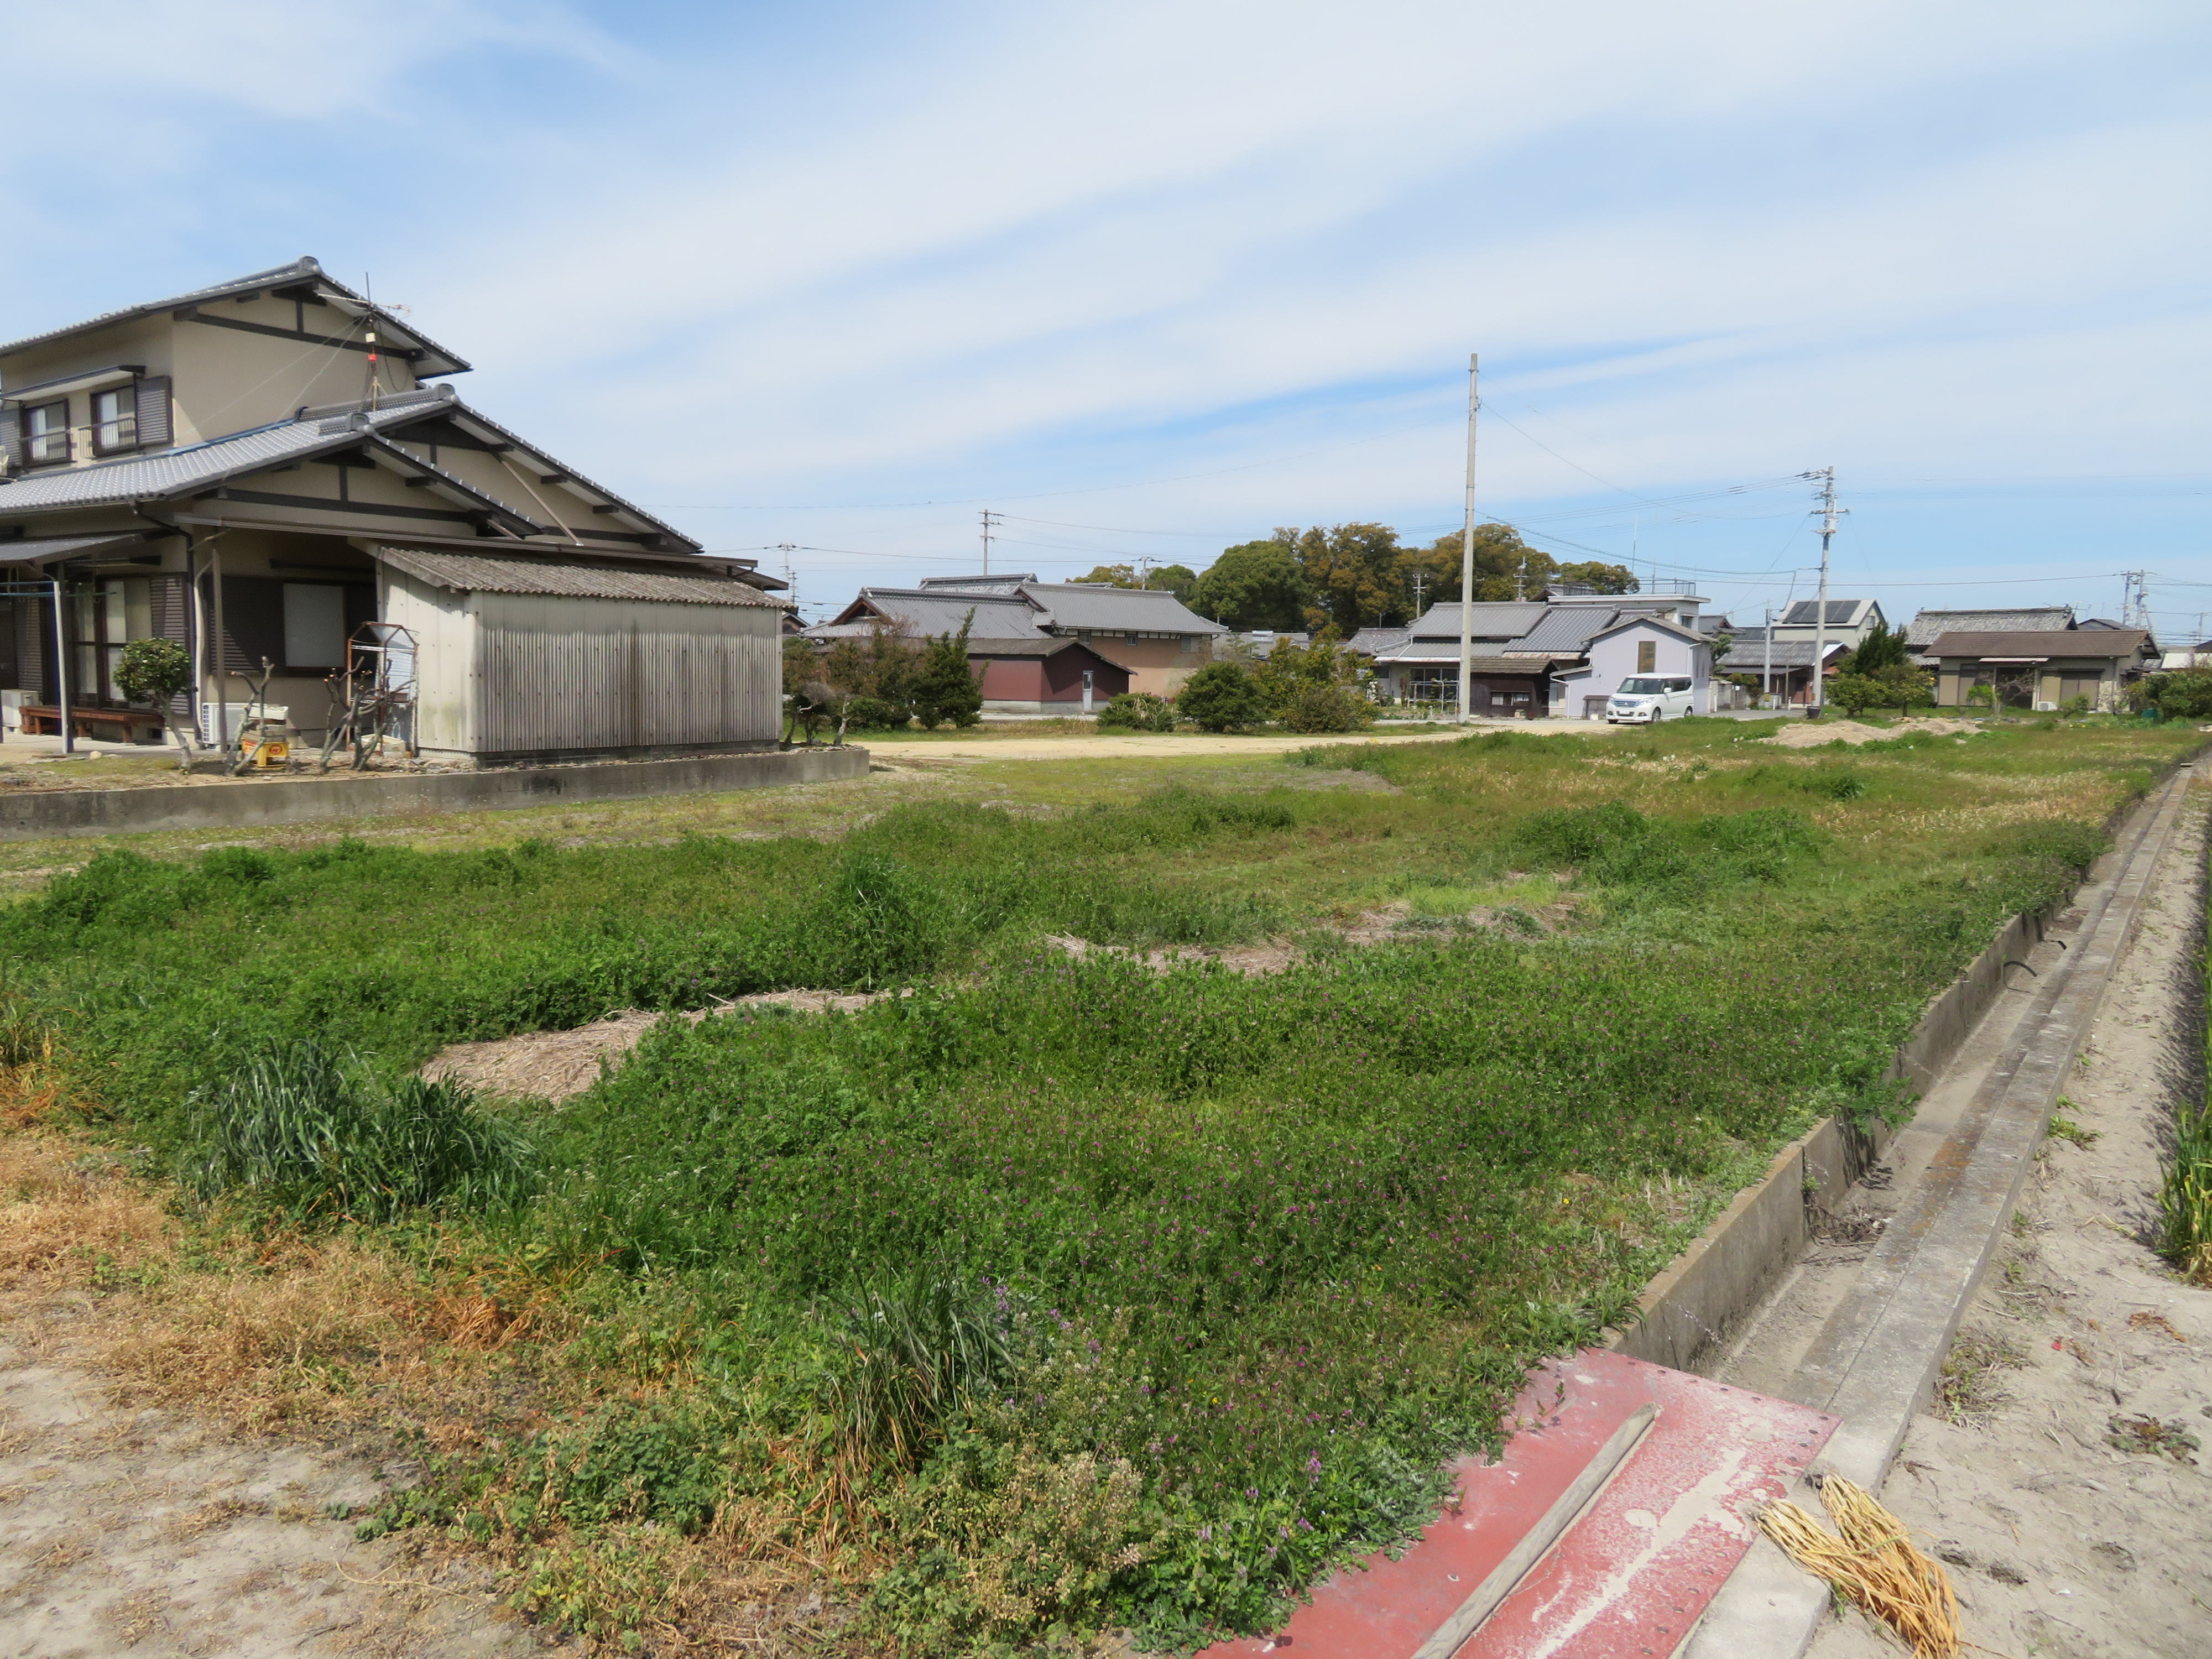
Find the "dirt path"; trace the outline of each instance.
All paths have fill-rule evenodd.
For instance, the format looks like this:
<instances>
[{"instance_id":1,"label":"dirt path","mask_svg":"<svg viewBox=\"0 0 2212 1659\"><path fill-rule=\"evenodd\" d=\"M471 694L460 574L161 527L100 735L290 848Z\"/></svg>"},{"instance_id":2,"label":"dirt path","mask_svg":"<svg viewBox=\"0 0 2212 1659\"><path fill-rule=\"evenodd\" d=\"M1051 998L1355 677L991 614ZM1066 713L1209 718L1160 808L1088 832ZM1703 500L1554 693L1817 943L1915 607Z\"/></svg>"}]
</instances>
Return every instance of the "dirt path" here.
<instances>
[{"instance_id":1,"label":"dirt path","mask_svg":"<svg viewBox=\"0 0 2212 1659\"><path fill-rule=\"evenodd\" d=\"M2206 799L2201 792L2167 852L2138 936L2120 963L2059 1112L2094 1140L2046 1139L2006 1244L1961 1327L1938 1401L1914 1425L1881 1496L1952 1567L1971 1639L2002 1655L2198 1659L2212 1652L2212 1455L2189 1443L2212 1447L2212 1292L2179 1283L2152 1250L2163 1141L2173 1102L2194 1085ZM1817 1659L1893 1659L1899 1650L1854 1613L1826 1623L1811 1650Z\"/></svg>"},{"instance_id":2,"label":"dirt path","mask_svg":"<svg viewBox=\"0 0 2212 1659\"><path fill-rule=\"evenodd\" d=\"M492 1659L541 1651L541 1635L501 1610L479 1573L419 1560L403 1542L357 1543L348 1513L377 1500L387 1485L368 1466L313 1449L228 1437L222 1425L177 1413L118 1407L82 1347L89 1318L82 1298L68 1297L17 1312L0 1341L0 1652L14 1659L256 1659L439 1655L441 1659Z\"/></svg>"}]
</instances>

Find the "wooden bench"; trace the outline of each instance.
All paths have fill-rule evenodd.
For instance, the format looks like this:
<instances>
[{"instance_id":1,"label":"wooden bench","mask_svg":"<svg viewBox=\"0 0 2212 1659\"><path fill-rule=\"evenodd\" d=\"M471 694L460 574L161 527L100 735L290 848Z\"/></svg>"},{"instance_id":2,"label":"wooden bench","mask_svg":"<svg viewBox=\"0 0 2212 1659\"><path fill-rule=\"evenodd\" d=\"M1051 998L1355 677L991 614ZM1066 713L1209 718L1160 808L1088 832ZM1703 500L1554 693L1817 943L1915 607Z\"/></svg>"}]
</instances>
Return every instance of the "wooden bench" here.
<instances>
[{"instance_id":1,"label":"wooden bench","mask_svg":"<svg viewBox=\"0 0 2212 1659\"><path fill-rule=\"evenodd\" d=\"M160 713L146 710L72 707L70 719L76 736L128 743L161 743L166 738L166 727ZM61 710L56 706L23 705L18 712L25 734L60 736L62 732Z\"/></svg>"}]
</instances>

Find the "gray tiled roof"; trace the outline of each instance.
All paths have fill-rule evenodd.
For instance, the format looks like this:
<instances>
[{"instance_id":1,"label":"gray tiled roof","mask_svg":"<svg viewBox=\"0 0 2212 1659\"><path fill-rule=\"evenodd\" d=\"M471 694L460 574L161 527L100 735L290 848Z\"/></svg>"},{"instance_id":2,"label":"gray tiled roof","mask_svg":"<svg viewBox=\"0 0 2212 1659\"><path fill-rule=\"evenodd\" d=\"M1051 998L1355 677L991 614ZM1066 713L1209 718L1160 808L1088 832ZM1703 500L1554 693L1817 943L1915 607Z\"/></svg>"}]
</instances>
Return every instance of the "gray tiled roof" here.
<instances>
[{"instance_id":1,"label":"gray tiled roof","mask_svg":"<svg viewBox=\"0 0 2212 1659\"><path fill-rule=\"evenodd\" d=\"M623 569L595 563L578 563L541 558L462 553L384 545L378 549L377 557L412 576L447 590L714 605L787 608L787 605L737 579Z\"/></svg>"},{"instance_id":2,"label":"gray tiled roof","mask_svg":"<svg viewBox=\"0 0 2212 1659\"><path fill-rule=\"evenodd\" d=\"M998 575L944 576L923 578L917 586L925 590L949 590L1005 596L1014 594L1022 585L1037 580L1034 572Z\"/></svg>"},{"instance_id":3,"label":"gray tiled roof","mask_svg":"<svg viewBox=\"0 0 2212 1659\"><path fill-rule=\"evenodd\" d=\"M1493 640L1513 640L1524 635L1553 608L1541 602L1478 602L1472 606L1471 627L1474 638ZM1436 603L1410 625L1409 632L1414 638L1459 638L1461 628L1461 603L1453 601Z\"/></svg>"},{"instance_id":4,"label":"gray tiled roof","mask_svg":"<svg viewBox=\"0 0 2212 1659\"><path fill-rule=\"evenodd\" d=\"M1748 630L1733 635L1729 647L1721 656L1730 673L1757 672L1770 663L1775 670L1805 668L1812 663L1817 642L1810 639L1777 639L1772 642L1771 660L1763 630ZM1829 641L1827 656L1831 659L1850 649L1846 641Z\"/></svg>"},{"instance_id":5,"label":"gray tiled roof","mask_svg":"<svg viewBox=\"0 0 2212 1659\"><path fill-rule=\"evenodd\" d=\"M2064 630L2072 628L2075 616L2070 605L2024 609L1922 610L1907 627L1906 641L1909 647L1922 650L1941 633L1975 631L2003 632Z\"/></svg>"},{"instance_id":6,"label":"gray tiled roof","mask_svg":"<svg viewBox=\"0 0 2212 1659\"><path fill-rule=\"evenodd\" d=\"M1220 635L1231 631L1188 610L1170 591L1121 588L1099 584L1049 584L1024 582L1020 592L1047 613L1053 629L1123 632L1146 632Z\"/></svg>"},{"instance_id":7,"label":"gray tiled roof","mask_svg":"<svg viewBox=\"0 0 2212 1659\"><path fill-rule=\"evenodd\" d=\"M307 283L326 294L342 297L366 311L371 304L354 290L326 275L313 257L305 256L295 262L172 297L128 307L0 345L0 356L126 320L270 288ZM469 362L434 343L411 325L378 307L376 313L385 331L428 351L441 362L441 367L422 366L421 373L440 374L468 371Z\"/></svg>"},{"instance_id":8,"label":"gray tiled roof","mask_svg":"<svg viewBox=\"0 0 2212 1659\"><path fill-rule=\"evenodd\" d=\"M453 406L449 398L433 403L412 402L365 416L363 428L353 428L345 419L291 419L190 446L84 465L29 471L0 484L0 516L162 500L244 474L347 447L362 441L364 433L380 434Z\"/></svg>"},{"instance_id":9,"label":"gray tiled roof","mask_svg":"<svg viewBox=\"0 0 2212 1659\"><path fill-rule=\"evenodd\" d=\"M1372 655L1404 645L1412 635L1409 628L1373 626L1358 629L1346 643L1346 648L1361 654Z\"/></svg>"},{"instance_id":10,"label":"gray tiled roof","mask_svg":"<svg viewBox=\"0 0 2212 1659\"><path fill-rule=\"evenodd\" d=\"M386 399L372 412L357 404L308 410L293 419L181 447L78 466L32 471L0 483L0 517L163 501L270 468L348 448L364 439L387 445L416 422L450 419L478 426L565 475L574 484L619 507L687 550L696 550L698 543L553 458L461 401L448 386ZM405 454L408 466L434 472L528 532L544 530L532 515L416 454ZM586 525L577 531L588 539L593 530Z\"/></svg>"},{"instance_id":11,"label":"gray tiled roof","mask_svg":"<svg viewBox=\"0 0 2212 1659\"><path fill-rule=\"evenodd\" d=\"M1552 607L1524 635L1513 641L1514 649L1530 651L1582 652L1590 639L1610 625L1620 612L1607 606L1579 605Z\"/></svg>"},{"instance_id":12,"label":"gray tiled roof","mask_svg":"<svg viewBox=\"0 0 2212 1659\"><path fill-rule=\"evenodd\" d=\"M957 635L972 611L971 639L1036 639L1047 636L1036 608L1024 599L952 591L865 587L828 628L809 629L809 635L827 638L847 633L865 635L871 629L866 618L872 614L905 624L919 635Z\"/></svg>"},{"instance_id":13,"label":"gray tiled roof","mask_svg":"<svg viewBox=\"0 0 2212 1659\"><path fill-rule=\"evenodd\" d=\"M1938 635L1926 648L1930 657L1965 659L2041 658L2114 658L2136 656L2149 636L2137 629L2099 629L2081 630L1984 631L1952 631Z\"/></svg>"}]
</instances>

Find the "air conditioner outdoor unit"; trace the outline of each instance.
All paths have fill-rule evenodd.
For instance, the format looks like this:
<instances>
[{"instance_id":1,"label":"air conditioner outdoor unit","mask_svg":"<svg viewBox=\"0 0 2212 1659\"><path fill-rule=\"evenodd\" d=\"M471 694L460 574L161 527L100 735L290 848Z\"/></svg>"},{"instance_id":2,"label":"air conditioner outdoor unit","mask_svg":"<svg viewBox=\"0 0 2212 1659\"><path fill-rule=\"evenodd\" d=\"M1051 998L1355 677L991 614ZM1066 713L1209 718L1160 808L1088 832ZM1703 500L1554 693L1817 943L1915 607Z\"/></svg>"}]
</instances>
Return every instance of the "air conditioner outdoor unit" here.
<instances>
[{"instance_id":1,"label":"air conditioner outdoor unit","mask_svg":"<svg viewBox=\"0 0 2212 1659\"><path fill-rule=\"evenodd\" d=\"M2058 705L2053 701L2039 701L2034 704L2035 711L2045 713L2056 713Z\"/></svg>"}]
</instances>

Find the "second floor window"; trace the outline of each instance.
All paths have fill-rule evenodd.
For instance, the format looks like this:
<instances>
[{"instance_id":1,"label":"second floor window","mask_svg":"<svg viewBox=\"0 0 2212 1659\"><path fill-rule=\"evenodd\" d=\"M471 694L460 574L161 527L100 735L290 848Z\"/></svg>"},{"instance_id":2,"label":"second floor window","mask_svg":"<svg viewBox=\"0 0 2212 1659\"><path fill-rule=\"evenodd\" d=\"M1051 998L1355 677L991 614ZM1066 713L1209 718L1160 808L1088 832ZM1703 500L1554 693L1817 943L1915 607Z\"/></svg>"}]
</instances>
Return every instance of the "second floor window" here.
<instances>
[{"instance_id":1,"label":"second floor window","mask_svg":"<svg viewBox=\"0 0 2212 1659\"><path fill-rule=\"evenodd\" d=\"M70 459L67 401L62 400L23 410L23 438L27 459L32 465L65 462Z\"/></svg>"},{"instance_id":2,"label":"second floor window","mask_svg":"<svg viewBox=\"0 0 2212 1659\"><path fill-rule=\"evenodd\" d=\"M91 403L94 453L103 453L137 447L137 439L135 387L128 386L94 392Z\"/></svg>"}]
</instances>

